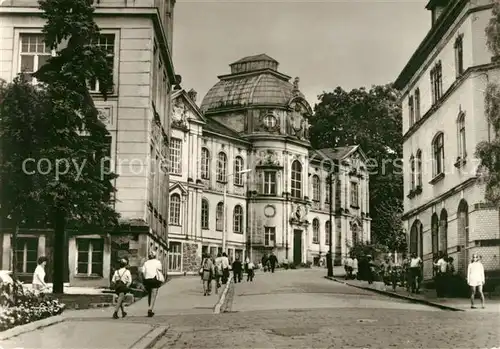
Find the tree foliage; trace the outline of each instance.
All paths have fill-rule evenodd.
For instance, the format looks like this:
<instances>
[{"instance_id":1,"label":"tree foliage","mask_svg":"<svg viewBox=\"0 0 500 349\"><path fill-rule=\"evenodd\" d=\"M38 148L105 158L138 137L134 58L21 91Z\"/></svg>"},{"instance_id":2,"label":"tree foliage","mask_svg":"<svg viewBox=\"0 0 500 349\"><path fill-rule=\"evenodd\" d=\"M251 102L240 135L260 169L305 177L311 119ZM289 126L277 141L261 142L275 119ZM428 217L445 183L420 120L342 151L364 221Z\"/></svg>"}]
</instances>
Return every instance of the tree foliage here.
<instances>
[{"instance_id":1,"label":"tree foliage","mask_svg":"<svg viewBox=\"0 0 500 349\"><path fill-rule=\"evenodd\" d=\"M40 84L34 87L23 81L24 75L17 79L7 87L0 111L0 126L2 142L2 189L9 187L9 199L2 203L3 213L8 216L20 216L20 223L34 216L37 224L45 222L54 229L54 254L53 258L54 276L54 292L63 292L64 267L67 262L66 228L71 227L77 229L103 228L117 223L118 216L111 204L115 174L110 173L106 156L109 150L108 131L98 118L98 113L88 89L88 81L98 80L102 95L106 97L112 86L112 74L106 59L106 52L97 45L99 30L93 18L93 0L38 0L46 23L43 29L45 44L57 53L33 75ZM34 161L23 169L22 161L32 157ZM43 172L35 165L44 160ZM52 171L46 172L49 163Z\"/></svg>"},{"instance_id":2,"label":"tree foliage","mask_svg":"<svg viewBox=\"0 0 500 349\"><path fill-rule=\"evenodd\" d=\"M366 154L369 160L367 165L370 176L370 215L372 219L372 233L378 243L384 244L392 249L401 250L405 248L405 235L402 224L401 215L403 208L403 182L401 156L402 158L402 126L401 109L398 99L398 94L392 85L373 86L369 91L364 88L354 89L348 92L339 87L331 92L326 92L319 96L320 102L314 107L314 115L311 119L311 140L312 146L318 149L332 147L359 145Z\"/></svg>"},{"instance_id":3,"label":"tree foliage","mask_svg":"<svg viewBox=\"0 0 500 349\"><path fill-rule=\"evenodd\" d=\"M483 180L486 182L486 188L485 199L490 202L496 205L500 205L500 104L500 85L495 82L489 82L485 91L485 113L487 118L493 129L493 138L489 141L484 141L477 144L476 149L476 155L480 160L480 165L482 169ZM500 2L495 2L492 12L493 15L488 24L485 31L487 36L487 45L495 57L500 58Z\"/></svg>"}]
</instances>

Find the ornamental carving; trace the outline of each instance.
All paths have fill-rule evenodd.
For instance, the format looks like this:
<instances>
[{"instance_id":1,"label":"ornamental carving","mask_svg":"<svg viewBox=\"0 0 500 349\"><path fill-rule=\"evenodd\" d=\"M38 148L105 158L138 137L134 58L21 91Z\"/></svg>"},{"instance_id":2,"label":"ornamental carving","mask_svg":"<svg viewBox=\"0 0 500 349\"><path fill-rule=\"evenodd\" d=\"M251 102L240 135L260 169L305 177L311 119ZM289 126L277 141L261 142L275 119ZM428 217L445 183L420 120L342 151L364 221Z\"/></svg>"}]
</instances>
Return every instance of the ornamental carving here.
<instances>
[{"instance_id":1,"label":"ornamental carving","mask_svg":"<svg viewBox=\"0 0 500 349\"><path fill-rule=\"evenodd\" d=\"M185 105L181 100L180 98L177 98L174 103L173 108L171 125L174 127L188 130L188 110Z\"/></svg>"},{"instance_id":2,"label":"ornamental carving","mask_svg":"<svg viewBox=\"0 0 500 349\"><path fill-rule=\"evenodd\" d=\"M101 108L97 108L98 112L98 117L99 121L100 121L106 125L111 125L112 123L112 108L110 107L99 107Z\"/></svg>"},{"instance_id":3,"label":"ornamental carving","mask_svg":"<svg viewBox=\"0 0 500 349\"><path fill-rule=\"evenodd\" d=\"M273 110L261 110L259 116L259 118L257 126L255 130L256 131L279 132L280 130L280 119L271 111Z\"/></svg>"},{"instance_id":4,"label":"ornamental carving","mask_svg":"<svg viewBox=\"0 0 500 349\"><path fill-rule=\"evenodd\" d=\"M258 161L258 165L261 166L279 166L280 164L279 159L277 153L271 150L268 150L264 151L260 151L258 155L259 160Z\"/></svg>"},{"instance_id":5,"label":"ornamental carving","mask_svg":"<svg viewBox=\"0 0 500 349\"><path fill-rule=\"evenodd\" d=\"M308 222L306 218L308 213L308 209L307 205L301 204L292 204L292 212L290 218L290 222L293 224L303 225L304 224L308 224Z\"/></svg>"}]
</instances>

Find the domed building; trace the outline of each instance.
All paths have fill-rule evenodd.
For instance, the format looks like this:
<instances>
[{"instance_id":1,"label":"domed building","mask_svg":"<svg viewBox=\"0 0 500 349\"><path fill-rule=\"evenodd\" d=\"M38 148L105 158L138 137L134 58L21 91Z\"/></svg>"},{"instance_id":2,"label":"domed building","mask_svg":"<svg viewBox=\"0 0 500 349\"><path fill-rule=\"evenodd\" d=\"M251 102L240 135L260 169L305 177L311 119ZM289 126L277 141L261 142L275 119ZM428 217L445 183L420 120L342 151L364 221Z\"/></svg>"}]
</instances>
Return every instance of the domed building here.
<instances>
[{"instance_id":1,"label":"domed building","mask_svg":"<svg viewBox=\"0 0 500 349\"><path fill-rule=\"evenodd\" d=\"M355 240L364 241L370 240L368 176L365 166L366 158L359 146L317 150L312 149L309 140L309 119L312 115L312 109L300 91L298 78L293 78L278 71L279 62L265 54L243 58L231 64L231 74L218 76L219 81L209 90L198 108L196 101L196 92L180 90L173 93L172 128L170 154L169 243L170 247L169 268L171 273L197 272L202 251L214 255L225 250L231 260L250 258L257 263L264 254L275 253L280 262L324 264L329 248L329 224L332 217L332 250L338 265ZM332 184L333 201L330 197L330 180Z\"/></svg>"}]
</instances>

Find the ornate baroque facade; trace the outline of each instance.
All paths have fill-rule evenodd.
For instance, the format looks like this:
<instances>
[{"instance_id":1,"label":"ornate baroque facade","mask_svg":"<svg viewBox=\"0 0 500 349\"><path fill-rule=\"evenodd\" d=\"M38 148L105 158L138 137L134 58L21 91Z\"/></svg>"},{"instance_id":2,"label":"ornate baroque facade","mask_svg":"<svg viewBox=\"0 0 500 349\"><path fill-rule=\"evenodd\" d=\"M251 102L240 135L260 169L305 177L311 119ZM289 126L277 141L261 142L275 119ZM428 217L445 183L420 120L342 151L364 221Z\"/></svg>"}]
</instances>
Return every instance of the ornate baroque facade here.
<instances>
[{"instance_id":1,"label":"ornate baroque facade","mask_svg":"<svg viewBox=\"0 0 500 349\"><path fill-rule=\"evenodd\" d=\"M168 259L168 171L158 171L158 157L168 157L171 90L179 78L175 76L171 59L173 24L173 8L176 0L143 0L136 2L100 0L96 6L96 21L102 31L97 43L107 50L112 66L114 85L113 92L105 102L98 92L98 81L88 84L94 100L109 131L109 151L113 170L120 175L116 180L115 208L121 215L121 228L112 232L101 230L91 232L67 231L68 241L68 283L78 286L107 286L118 258L129 257L133 273L147 256L148 250L156 250L167 271ZM44 45L42 32L43 22L36 0L6 0L0 2L0 78L10 82L19 72L24 72L26 76L39 69L53 52ZM12 241L12 234L7 222L3 219L0 237L0 269L12 269L13 253L17 256L16 270L20 276L30 280L38 257L44 255L49 257L47 276L50 282L51 270L52 230L22 228L16 241Z\"/></svg>"},{"instance_id":2,"label":"ornate baroque facade","mask_svg":"<svg viewBox=\"0 0 500 349\"><path fill-rule=\"evenodd\" d=\"M220 81L210 89L198 109L195 91L177 91L173 94L172 135L170 142L170 197L169 236L170 252L169 273L197 272L201 251L215 254L223 249L223 236L225 231L227 251L230 259L250 257L257 262L265 252L275 251L280 262L286 259L293 263L316 262L324 258L329 249L328 232L330 204L333 204L333 250L338 263L354 240L370 240L370 221L368 209L368 175L364 166L366 159L361 149L356 146L335 149L313 150L308 139L308 119L313 112L299 89L299 78L289 83L290 77L278 71L278 62L266 55L258 55L244 58L230 65L231 74L219 76ZM328 194L329 174L334 163L338 163L340 169L333 179L333 203ZM226 185L227 193L225 204L223 192Z\"/></svg>"},{"instance_id":3,"label":"ornate baroque facade","mask_svg":"<svg viewBox=\"0 0 500 349\"><path fill-rule=\"evenodd\" d=\"M433 275L432 262L441 251L454 258L457 271L465 275L467 265L473 253L480 253L487 275L500 270L500 217L498 209L484 202L484 184L480 181L481 172L474 154L478 142L490 140L495 134L485 115L484 94L488 81L500 81L500 68L494 62L486 45L485 29L491 16L492 2L488 0L470 1L466 0L448 1L437 1L431 0L427 6L432 15L432 27L396 81L396 87L402 91L404 144L403 149L406 166L405 180L404 219L409 235L409 248L424 260L424 279L430 279Z\"/></svg>"}]
</instances>

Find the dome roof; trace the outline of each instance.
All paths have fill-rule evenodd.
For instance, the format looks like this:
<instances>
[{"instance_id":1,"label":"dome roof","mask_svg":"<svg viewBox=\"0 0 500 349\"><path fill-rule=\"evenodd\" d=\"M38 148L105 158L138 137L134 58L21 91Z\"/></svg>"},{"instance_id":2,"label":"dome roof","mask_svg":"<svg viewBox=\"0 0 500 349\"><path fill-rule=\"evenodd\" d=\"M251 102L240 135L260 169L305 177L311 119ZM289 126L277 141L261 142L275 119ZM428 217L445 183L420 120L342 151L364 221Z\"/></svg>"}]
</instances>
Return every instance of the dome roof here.
<instances>
[{"instance_id":1,"label":"dome roof","mask_svg":"<svg viewBox=\"0 0 500 349\"><path fill-rule=\"evenodd\" d=\"M298 77L293 84L288 81L292 78L277 71L279 63L272 58L264 54L259 55L246 57L230 64L231 74L219 76L220 81L213 86L207 93L202 102L200 107L203 112L217 111L221 109L239 107L246 107L254 105L270 105L274 106L279 105L286 106L293 97L300 97L304 98L304 96L298 89Z\"/></svg>"}]
</instances>

